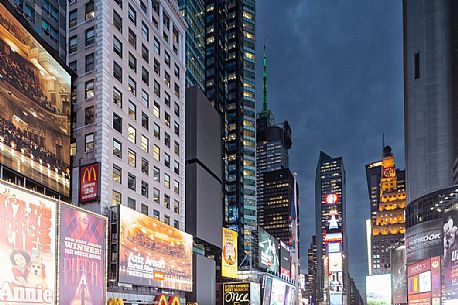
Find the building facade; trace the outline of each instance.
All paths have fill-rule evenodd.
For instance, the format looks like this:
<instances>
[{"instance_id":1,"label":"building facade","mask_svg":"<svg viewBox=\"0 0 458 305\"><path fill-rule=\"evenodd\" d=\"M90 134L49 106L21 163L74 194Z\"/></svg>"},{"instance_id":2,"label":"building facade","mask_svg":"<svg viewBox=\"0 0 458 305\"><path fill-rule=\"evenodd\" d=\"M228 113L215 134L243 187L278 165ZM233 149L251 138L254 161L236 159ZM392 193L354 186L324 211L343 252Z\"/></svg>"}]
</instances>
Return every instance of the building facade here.
<instances>
[{"instance_id":1,"label":"building facade","mask_svg":"<svg viewBox=\"0 0 458 305\"><path fill-rule=\"evenodd\" d=\"M316 237L314 234L312 237L312 241L308 250L307 251L307 271L306 294L306 298L309 304L316 304L316 286L317 264L317 250Z\"/></svg>"}]
</instances>

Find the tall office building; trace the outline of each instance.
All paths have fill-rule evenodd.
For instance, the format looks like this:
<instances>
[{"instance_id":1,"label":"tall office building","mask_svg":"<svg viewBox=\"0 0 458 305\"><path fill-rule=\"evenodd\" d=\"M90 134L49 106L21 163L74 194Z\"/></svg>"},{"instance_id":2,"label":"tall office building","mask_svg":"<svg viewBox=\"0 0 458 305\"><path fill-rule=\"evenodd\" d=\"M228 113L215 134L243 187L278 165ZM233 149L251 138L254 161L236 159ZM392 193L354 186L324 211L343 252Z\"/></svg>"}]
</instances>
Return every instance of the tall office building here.
<instances>
[{"instance_id":1,"label":"tall office building","mask_svg":"<svg viewBox=\"0 0 458 305\"><path fill-rule=\"evenodd\" d=\"M405 140L406 170L407 182L407 199L408 203L432 191L449 186L453 184L453 174L452 167L458 156L458 93L456 84L458 76L458 55L455 50L458 46L458 30L455 17L458 13L458 4L454 1L436 0L432 1L412 0L403 0L404 18L404 40Z\"/></svg>"},{"instance_id":2,"label":"tall office building","mask_svg":"<svg viewBox=\"0 0 458 305\"><path fill-rule=\"evenodd\" d=\"M317 252L316 235L312 235L312 241L310 247L307 251L307 259L308 265L307 272L306 295L306 299L308 300L308 304L317 304L315 300L316 292L316 285L317 263Z\"/></svg>"},{"instance_id":3,"label":"tall office building","mask_svg":"<svg viewBox=\"0 0 458 305\"><path fill-rule=\"evenodd\" d=\"M252 233L257 228L256 207L256 118L255 83L255 0L232 1L226 0L206 0L206 38L205 81L206 95L210 102L222 115L225 121L225 128L224 135L225 199L224 218L225 226L238 232L239 240L239 261L242 269L249 269L252 264L252 248L254 244L254 237Z\"/></svg>"},{"instance_id":4,"label":"tall office building","mask_svg":"<svg viewBox=\"0 0 458 305\"><path fill-rule=\"evenodd\" d=\"M205 0L178 0L180 12L187 24L186 45L186 87L197 86L203 91L205 91L205 29L206 31L205 22Z\"/></svg>"},{"instance_id":5,"label":"tall office building","mask_svg":"<svg viewBox=\"0 0 458 305\"><path fill-rule=\"evenodd\" d=\"M101 0L89 7L86 1L74 1L69 4L69 65L79 76L74 89L73 120L73 191L73 202L79 202L81 206L99 213L107 214L110 207L124 205L185 231L185 152L185 120L184 116L185 82L185 38L186 24L179 13L177 1L142 1ZM111 259L109 271L110 291L117 290L117 259ZM152 287L137 289L129 292L137 291L145 302L153 302ZM98 188L87 189L87 179L91 180L96 175ZM98 190L97 194L87 197L83 191ZM125 299L133 298L126 294ZM85 177L86 168L90 169Z\"/></svg>"},{"instance_id":6,"label":"tall office building","mask_svg":"<svg viewBox=\"0 0 458 305\"><path fill-rule=\"evenodd\" d=\"M370 274L373 275L390 273L390 246L403 239L405 230L405 226L404 211L406 203L405 178L405 170L400 170L395 168L395 160L390 147L388 146L383 149L383 154L382 161L374 162L366 166L366 172L369 195L371 203L371 232L368 253Z\"/></svg>"},{"instance_id":7,"label":"tall office building","mask_svg":"<svg viewBox=\"0 0 458 305\"><path fill-rule=\"evenodd\" d=\"M43 40L51 46L58 57L65 62L67 53L66 51L67 45L66 41L67 21L67 2L73 2L71 1L47 0L8 0L20 14L22 14L33 29L40 35ZM93 1L88 1L88 5L93 7L94 3Z\"/></svg>"},{"instance_id":8,"label":"tall office building","mask_svg":"<svg viewBox=\"0 0 458 305\"><path fill-rule=\"evenodd\" d=\"M346 213L345 172L342 157L334 158L321 151L316 172L315 193L316 232L317 246L316 301L326 304L342 304L346 293L346 287L348 283L347 250L346 227Z\"/></svg>"}]
</instances>

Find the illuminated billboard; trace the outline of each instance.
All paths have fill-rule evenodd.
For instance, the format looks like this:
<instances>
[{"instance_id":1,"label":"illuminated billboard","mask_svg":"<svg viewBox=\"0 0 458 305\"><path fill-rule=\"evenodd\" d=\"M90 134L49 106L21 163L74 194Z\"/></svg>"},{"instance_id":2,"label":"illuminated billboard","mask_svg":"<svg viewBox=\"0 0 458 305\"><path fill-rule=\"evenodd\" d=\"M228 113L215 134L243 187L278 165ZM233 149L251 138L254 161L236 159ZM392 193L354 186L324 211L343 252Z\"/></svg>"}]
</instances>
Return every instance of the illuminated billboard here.
<instances>
[{"instance_id":1,"label":"illuminated billboard","mask_svg":"<svg viewBox=\"0 0 458 305\"><path fill-rule=\"evenodd\" d=\"M336 272L343 271L342 266L342 254L340 253L330 253L329 256L329 271L332 272Z\"/></svg>"},{"instance_id":2,"label":"illuminated billboard","mask_svg":"<svg viewBox=\"0 0 458 305\"><path fill-rule=\"evenodd\" d=\"M407 288L406 267L405 246L400 246L400 247L393 249L390 254L390 260L392 279L392 292L393 304L402 304L407 303Z\"/></svg>"},{"instance_id":3,"label":"illuminated billboard","mask_svg":"<svg viewBox=\"0 0 458 305\"><path fill-rule=\"evenodd\" d=\"M223 229L223 240L222 263L222 276L230 278L237 278L238 266L238 259L237 242L238 236L237 232L224 228Z\"/></svg>"},{"instance_id":4,"label":"illuminated billboard","mask_svg":"<svg viewBox=\"0 0 458 305\"><path fill-rule=\"evenodd\" d=\"M105 304L106 276L106 218L102 216L87 212L67 205L61 204L60 209L59 247L60 251L59 266L59 304L84 304L101 305Z\"/></svg>"},{"instance_id":5,"label":"illuminated billboard","mask_svg":"<svg viewBox=\"0 0 458 305\"><path fill-rule=\"evenodd\" d=\"M280 274L285 276L289 278L291 277L291 262L290 251L287 245L280 241Z\"/></svg>"},{"instance_id":6,"label":"illuminated billboard","mask_svg":"<svg viewBox=\"0 0 458 305\"><path fill-rule=\"evenodd\" d=\"M443 247L442 238L442 219L436 219L418 224L406 230L405 238L406 248L406 261L408 265L419 260L441 255Z\"/></svg>"},{"instance_id":7,"label":"illuminated billboard","mask_svg":"<svg viewBox=\"0 0 458 305\"><path fill-rule=\"evenodd\" d=\"M441 261L440 257L432 257L407 266L408 286L408 303L411 304L420 305L441 304Z\"/></svg>"},{"instance_id":8,"label":"illuminated billboard","mask_svg":"<svg viewBox=\"0 0 458 305\"><path fill-rule=\"evenodd\" d=\"M79 185L79 203L87 203L95 201L99 199L99 192L100 174L99 172L100 164L99 162L87 165L80 167L80 171L79 178L80 176Z\"/></svg>"},{"instance_id":9,"label":"illuminated billboard","mask_svg":"<svg viewBox=\"0 0 458 305\"><path fill-rule=\"evenodd\" d=\"M0 232L0 259L3 263L0 275L1 291L2 291L0 303L5 304L35 305L40 304L54 304L56 300L56 292L55 288L56 274L56 202L15 187L0 182Z\"/></svg>"},{"instance_id":10,"label":"illuminated billboard","mask_svg":"<svg viewBox=\"0 0 458 305\"><path fill-rule=\"evenodd\" d=\"M366 291L367 305L391 305L391 274L384 274L382 275L376 275L366 276Z\"/></svg>"},{"instance_id":11,"label":"illuminated billboard","mask_svg":"<svg viewBox=\"0 0 458 305\"><path fill-rule=\"evenodd\" d=\"M133 284L143 286L148 286L173 289L187 291L192 291L192 252L193 240L192 236L175 228L120 204L120 217L119 282Z\"/></svg>"},{"instance_id":12,"label":"illuminated billboard","mask_svg":"<svg viewBox=\"0 0 458 305\"><path fill-rule=\"evenodd\" d=\"M340 242L330 242L332 243L328 243L328 253L336 253L341 252L341 246Z\"/></svg>"},{"instance_id":13,"label":"illuminated billboard","mask_svg":"<svg viewBox=\"0 0 458 305\"><path fill-rule=\"evenodd\" d=\"M284 305L285 299L286 287L286 283L275 278L273 278L272 281L272 287L270 301L270 305Z\"/></svg>"},{"instance_id":14,"label":"illuminated billboard","mask_svg":"<svg viewBox=\"0 0 458 305\"><path fill-rule=\"evenodd\" d=\"M443 232L443 251L444 275L445 297L448 300L454 300L458 299L458 210L453 210L444 215L443 220L443 224L442 228Z\"/></svg>"},{"instance_id":15,"label":"illuminated billboard","mask_svg":"<svg viewBox=\"0 0 458 305\"><path fill-rule=\"evenodd\" d=\"M71 78L69 74L46 50L8 10L4 5L0 2L0 154L0 163L7 167L48 188L67 196L70 192L70 144L71 100L70 96Z\"/></svg>"},{"instance_id":16,"label":"illuminated billboard","mask_svg":"<svg viewBox=\"0 0 458 305\"><path fill-rule=\"evenodd\" d=\"M277 273L279 272L279 259L278 252L279 244L277 240L260 227L258 227L259 264L259 268L264 268L270 271Z\"/></svg>"},{"instance_id":17,"label":"illuminated billboard","mask_svg":"<svg viewBox=\"0 0 458 305\"><path fill-rule=\"evenodd\" d=\"M223 305L260 305L260 286L258 283L246 282L240 282L236 283L223 283Z\"/></svg>"}]
</instances>

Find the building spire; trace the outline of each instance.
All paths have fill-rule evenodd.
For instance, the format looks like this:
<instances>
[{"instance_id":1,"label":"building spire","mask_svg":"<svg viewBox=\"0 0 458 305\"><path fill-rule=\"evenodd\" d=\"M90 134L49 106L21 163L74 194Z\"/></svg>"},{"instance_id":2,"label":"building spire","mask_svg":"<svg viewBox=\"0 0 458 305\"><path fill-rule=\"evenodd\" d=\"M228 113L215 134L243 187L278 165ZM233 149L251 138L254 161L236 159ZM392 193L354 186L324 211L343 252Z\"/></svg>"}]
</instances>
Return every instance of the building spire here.
<instances>
[{"instance_id":1,"label":"building spire","mask_svg":"<svg viewBox=\"0 0 458 305\"><path fill-rule=\"evenodd\" d=\"M263 64L264 68L263 79L263 112L267 112L268 108L267 110L267 60L266 47L264 44L264 57Z\"/></svg>"}]
</instances>

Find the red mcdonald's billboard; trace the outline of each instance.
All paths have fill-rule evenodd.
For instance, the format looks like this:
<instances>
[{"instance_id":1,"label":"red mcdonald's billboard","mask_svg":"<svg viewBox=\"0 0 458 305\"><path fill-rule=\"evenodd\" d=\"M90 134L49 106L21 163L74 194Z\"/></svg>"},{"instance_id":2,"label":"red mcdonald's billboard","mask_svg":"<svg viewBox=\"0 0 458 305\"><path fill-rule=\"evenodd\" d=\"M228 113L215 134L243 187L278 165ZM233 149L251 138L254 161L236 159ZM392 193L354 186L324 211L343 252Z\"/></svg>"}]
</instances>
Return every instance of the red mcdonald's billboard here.
<instances>
[{"instance_id":1,"label":"red mcdonald's billboard","mask_svg":"<svg viewBox=\"0 0 458 305\"><path fill-rule=\"evenodd\" d=\"M80 167L80 177L79 200L80 203L86 203L96 201L99 197L99 163L94 163Z\"/></svg>"}]
</instances>

